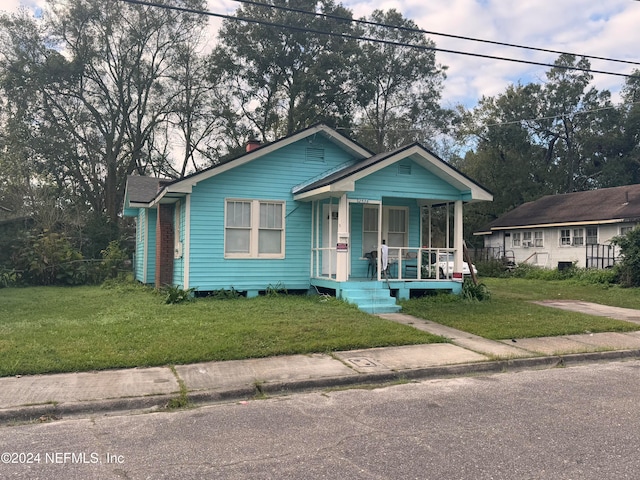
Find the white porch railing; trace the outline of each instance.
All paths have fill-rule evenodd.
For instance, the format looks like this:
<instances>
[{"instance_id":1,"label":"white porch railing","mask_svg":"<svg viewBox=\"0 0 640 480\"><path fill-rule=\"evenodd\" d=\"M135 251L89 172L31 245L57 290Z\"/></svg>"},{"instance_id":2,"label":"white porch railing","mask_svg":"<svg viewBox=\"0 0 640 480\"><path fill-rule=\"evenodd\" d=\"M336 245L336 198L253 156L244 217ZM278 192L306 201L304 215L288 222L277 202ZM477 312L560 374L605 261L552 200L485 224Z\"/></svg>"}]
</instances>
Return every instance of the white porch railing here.
<instances>
[{"instance_id":1,"label":"white porch railing","mask_svg":"<svg viewBox=\"0 0 640 480\"><path fill-rule=\"evenodd\" d=\"M312 249L312 257L311 274L312 278L336 278L337 262L337 249L334 247L317 247Z\"/></svg>"},{"instance_id":2,"label":"white porch railing","mask_svg":"<svg viewBox=\"0 0 640 480\"><path fill-rule=\"evenodd\" d=\"M382 264L380 253L378 250L378 265L375 271L377 280L400 280L410 282L429 280L450 280L453 275L453 259L455 255L455 249L451 248L393 247L389 247L389 262L386 276L381 272ZM337 251L336 247L312 248L311 276L315 278L336 279L336 267Z\"/></svg>"},{"instance_id":3,"label":"white porch railing","mask_svg":"<svg viewBox=\"0 0 640 480\"><path fill-rule=\"evenodd\" d=\"M452 248L431 248L409 247L389 247L388 258L388 263L386 277L382 271L382 262L379 251L379 265L377 271L378 280L386 279L393 280L413 281L434 280L449 280L453 275L453 260L456 250Z\"/></svg>"}]
</instances>

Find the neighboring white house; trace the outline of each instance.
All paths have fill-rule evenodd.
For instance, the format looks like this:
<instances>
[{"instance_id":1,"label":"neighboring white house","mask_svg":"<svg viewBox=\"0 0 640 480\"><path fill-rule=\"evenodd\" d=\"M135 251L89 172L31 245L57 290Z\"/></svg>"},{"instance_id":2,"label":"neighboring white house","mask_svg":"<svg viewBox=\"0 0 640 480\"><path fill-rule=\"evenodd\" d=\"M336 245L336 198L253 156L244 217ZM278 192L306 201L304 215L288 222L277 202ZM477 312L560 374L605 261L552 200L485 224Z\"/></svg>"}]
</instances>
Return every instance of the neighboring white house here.
<instances>
[{"instance_id":1,"label":"neighboring white house","mask_svg":"<svg viewBox=\"0 0 640 480\"><path fill-rule=\"evenodd\" d=\"M556 195L550 195L522 205L496 219L474 235L484 236L484 247L492 249L497 258L505 257L518 263L525 263L550 268L562 267L570 262L579 267L609 267L618 253L610 244L612 238L628 232L640 223L640 185L624 186Z\"/></svg>"}]
</instances>

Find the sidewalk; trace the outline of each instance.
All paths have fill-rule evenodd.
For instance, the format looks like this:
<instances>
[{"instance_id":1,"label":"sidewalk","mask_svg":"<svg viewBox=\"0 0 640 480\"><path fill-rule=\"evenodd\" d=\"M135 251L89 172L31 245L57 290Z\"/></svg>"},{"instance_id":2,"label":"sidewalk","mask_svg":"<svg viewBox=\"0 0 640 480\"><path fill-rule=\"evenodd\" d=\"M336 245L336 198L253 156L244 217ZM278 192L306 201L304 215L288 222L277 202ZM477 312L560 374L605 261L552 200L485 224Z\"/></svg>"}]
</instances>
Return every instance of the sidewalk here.
<instances>
[{"instance_id":1,"label":"sidewalk","mask_svg":"<svg viewBox=\"0 0 640 480\"><path fill-rule=\"evenodd\" d=\"M168 367L140 368L91 372L8 377L0 378L0 423L55 418L76 414L104 414L136 410L154 411L165 408L170 401L178 399L187 400L194 405L236 400L248 400L257 396L284 394L314 389L335 388L368 384L382 384L401 380L434 378L537 368L547 368L584 362L640 357L640 332L620 333L605 333L500 341L489 340L428 321L399 313L379 316L450 339L451 343L393 347L320 354L286 356L223 362L214 362ZM640 311L618 310L577 301L575 309L640 323ZM566 301L561 308L572 308Z\"/></svg>"}]
</instances>

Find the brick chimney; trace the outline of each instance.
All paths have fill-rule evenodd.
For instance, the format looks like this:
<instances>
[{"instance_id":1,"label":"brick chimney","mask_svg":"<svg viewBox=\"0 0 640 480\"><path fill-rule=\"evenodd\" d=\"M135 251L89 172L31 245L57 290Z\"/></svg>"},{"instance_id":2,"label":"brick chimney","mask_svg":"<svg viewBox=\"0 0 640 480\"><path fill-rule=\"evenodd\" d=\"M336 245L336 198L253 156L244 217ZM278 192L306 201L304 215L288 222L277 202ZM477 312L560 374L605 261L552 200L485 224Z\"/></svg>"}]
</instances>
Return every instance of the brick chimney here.
<instances>
[{"instance_id":1,"label":"brick chimney","mask_svg":"<svg viewBox=\"0 0 640 480\"><path fill-rule=\"evenodd\" d=\"M174 240L174 228L173 224L174 210L174 205L170 204L158 204L158 212L156 228L156 260L155 283L156 288L160 288L165 286L173 284Z\"/></svg>"},{"instance_id":2,"label":"brick chimney","mask_svg":"<svg viewBox=\"0 0 640 480\"><path fill-rule=\"evenodd\" d=\"M246 151L247 153L252 151L260 147L261 143L258 139L254 137L250 137L247 142L246 145Z\"/></svg>"}]
</instances>

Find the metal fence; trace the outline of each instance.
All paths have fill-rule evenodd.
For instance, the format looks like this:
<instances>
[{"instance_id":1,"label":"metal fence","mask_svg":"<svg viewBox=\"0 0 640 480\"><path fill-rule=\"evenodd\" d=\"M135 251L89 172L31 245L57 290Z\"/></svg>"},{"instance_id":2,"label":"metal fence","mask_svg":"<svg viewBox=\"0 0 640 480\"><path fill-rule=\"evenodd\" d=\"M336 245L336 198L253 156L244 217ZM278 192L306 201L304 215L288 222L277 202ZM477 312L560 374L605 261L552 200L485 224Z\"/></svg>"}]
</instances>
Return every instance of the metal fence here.
<instances>
[{"instance_id":1,"label":"metal fence","mask_svg":"<svg viewBox=\"0 0 640 480\"><path fill-rule=\"evenodd\" d=\"M613 245L603 244L586 245L586 268L596 268L601 269L610 268L615 264L616 256L615 248Z\"/></svg>"}]
</instances>

